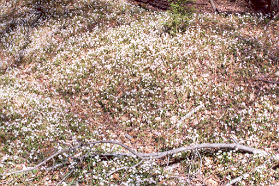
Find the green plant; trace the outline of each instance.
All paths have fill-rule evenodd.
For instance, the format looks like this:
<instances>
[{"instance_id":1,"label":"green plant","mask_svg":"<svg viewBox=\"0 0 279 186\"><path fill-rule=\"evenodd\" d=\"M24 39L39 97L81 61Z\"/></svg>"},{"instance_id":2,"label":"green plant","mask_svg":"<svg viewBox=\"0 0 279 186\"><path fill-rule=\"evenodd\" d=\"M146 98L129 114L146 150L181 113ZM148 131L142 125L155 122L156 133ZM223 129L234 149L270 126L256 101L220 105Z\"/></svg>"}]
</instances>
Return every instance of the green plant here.
<instances>
[{"instance_id":1,"label":"green plant","mask_svg":"<svg viewBox=\"0 0 279 186\"><path fill-rule=\"evenodd\" d=\"M170 19L166 21L165 25L164 23L165 31L171 34L175 34L178 32L184 32L187 28L189 26L194 10L188 6L187 5L193 1L191 0L170 0L170 8L169 12L170 16Z\"/></svg>"},{"instance_id":2,"label":"green plant","mask_svg":"<svg viewBox=\"0 0 279 186\"><path fill-rule=\"evenodd\" d=\"M170 11L175 14L187 15L188 13L192 13L193 9L188 6L186 6L194 1L192 0L170 0Z\"/></svg>"}]
</instances>

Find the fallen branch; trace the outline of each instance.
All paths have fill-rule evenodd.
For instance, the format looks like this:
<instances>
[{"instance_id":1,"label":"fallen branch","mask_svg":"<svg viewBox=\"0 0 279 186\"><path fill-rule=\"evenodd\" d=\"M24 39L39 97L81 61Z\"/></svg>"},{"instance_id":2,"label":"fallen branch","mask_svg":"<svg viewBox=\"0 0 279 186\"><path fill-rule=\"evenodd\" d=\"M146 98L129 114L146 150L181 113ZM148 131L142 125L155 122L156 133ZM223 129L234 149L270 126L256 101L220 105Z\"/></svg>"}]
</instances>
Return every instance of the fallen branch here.
<instances>
[{"instance_id":1,"label":"fallen branch","mask_svg":"<svg viewBox=\"0 0 279 186\"><path fill-rule=\"evenodd\" d=\"M93 144L93 146L97 144L113 144L118 145L130 152L128 153L123 153L107 154L109 156L113 156L117 157L118 156L135 157L139 158L143 160L155 159L159 159L164 157L182 152L195 150L206 149L219 149L234 150L249 153L255 154L259 154L263 156L268 156L269 154L265 151L234 143L230 144L220 143L208 143L192 145L184 147L182 147L167 151L154 153L140 153L135 151L128 146L121 143L117 141L94 141L96 142L91 142L84 144L80 144L74 147L61 150L55 153L34 167L18 171L16 171L4 174L3 176L8 176L14 174L22 173L39 169L39 167L40 167L45 164L50 160L54 158L60 154L65 152L72 151L76 150L84 146L91 147ZM277 155L272 157L273 159L278 160L279 160L279 155ZM100 154L98 155L104 156L105 154Z\"/></svg>"}]
</instances>

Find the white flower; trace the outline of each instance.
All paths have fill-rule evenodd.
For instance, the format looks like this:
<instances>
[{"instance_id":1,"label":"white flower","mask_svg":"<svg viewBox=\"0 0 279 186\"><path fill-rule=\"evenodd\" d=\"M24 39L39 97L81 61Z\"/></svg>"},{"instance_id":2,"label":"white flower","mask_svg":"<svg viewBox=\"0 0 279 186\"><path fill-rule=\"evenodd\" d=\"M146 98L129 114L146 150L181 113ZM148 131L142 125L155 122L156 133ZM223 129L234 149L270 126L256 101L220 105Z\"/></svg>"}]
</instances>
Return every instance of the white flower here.
<instances>
[{"instance_id":1,"label":"white flower","mask_svg":"<svg viewBox=\"0 0 279 186\"><path fill-rule=\"evenodd\" d=\"M177 116L172 116L170 119L171 123L174 124L177 122Z\"/></svg>"},{"instance_id":2,"label":"white flower","mask_svg":"<svg viewBox=\"0 0 279 186\"><path fill-rule=\"evenodd\" d=\"M156 117L155 120L156 121L158 122L162 120L161 119L160 117Z\"/></svg>"}]
</instances>

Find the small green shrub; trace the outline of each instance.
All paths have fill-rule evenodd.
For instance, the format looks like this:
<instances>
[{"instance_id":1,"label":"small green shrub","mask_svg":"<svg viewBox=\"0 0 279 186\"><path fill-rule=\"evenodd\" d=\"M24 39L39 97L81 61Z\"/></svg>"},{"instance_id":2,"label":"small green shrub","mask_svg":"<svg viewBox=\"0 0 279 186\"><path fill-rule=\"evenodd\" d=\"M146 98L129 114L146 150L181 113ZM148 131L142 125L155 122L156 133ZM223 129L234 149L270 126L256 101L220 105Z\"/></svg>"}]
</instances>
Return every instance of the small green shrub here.
<instances>
[{"instance_id":1,"label":"small green shrub","mask_svg":"<svg viewBox=\"0 0 279 186\"><path fill-rule=\"evenodd\" d=\"M188 27L194 11L195 10L187 5L192 2L194 1L190 0L170 0L170 8L169 12L170 16L170 19L165 22L164 27L166 32L171 34L175 34L178 32L184 32L187 28Z\"/></svg>"}]
</instances>

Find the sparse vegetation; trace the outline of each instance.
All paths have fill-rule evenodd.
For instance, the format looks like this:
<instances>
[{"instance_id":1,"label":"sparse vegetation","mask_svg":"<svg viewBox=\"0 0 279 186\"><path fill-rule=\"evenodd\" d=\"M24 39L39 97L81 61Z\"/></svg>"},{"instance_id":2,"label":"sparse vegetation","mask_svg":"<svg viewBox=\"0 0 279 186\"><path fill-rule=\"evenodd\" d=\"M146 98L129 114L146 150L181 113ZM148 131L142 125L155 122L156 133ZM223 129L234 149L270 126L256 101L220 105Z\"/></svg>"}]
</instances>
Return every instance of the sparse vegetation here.
<instances>
[{"instance_id":1,"label":"sparse vegetation","mask_svg":"<svg viewBox=\"0 0 279 186\"><path fill-rule=\"evenodd\" d=\"M194 10L194 9L186 5L194 1L190 0L170 0L170 3L169 18L171 18L164 22L164 31L172 35L177 33L178 32L185 32L190 23L192 14L193 14Z\"/></svg>"},{"instance_id":2,"label":"sparse vegetation","mask_svg":"<svg viewBox=\"0 0 279 186\"><path fill-rule=\"evenodd\" d=\"M265 167L257 170L240 181L241 185L276 185L279 181L279 168L273 168L278 162L270 161L265 157L233 151L224 151L204 150L180 153L162 159L145 161L133 168L120 170L109 176L111 172L121 167L138 165L140 159L128 157L104 157L96 155L102 153L127 152L123 148L109 144L100 144L63 153L41 167L46 169L60 163L60 167L49 170L40 169L29 172L5 176L6 173L34 166L58 150L84 143L100 140L116 140L133 148L138 152L157 152L200 143L237 143L264 150L272 155L278 154L279 142L279 90L278 83L278 70L279 24L276 20L265 28L268 17L260 14L229 15L201 14L186 11L183 15L176 11L174 6L173 13L147 10L123 1L90 0L86 1L38 1L37 9L30 5L31 0L1 1L0 54L0 184L6 185L27 184L84 184L88 185L127 184L165 185L184 184L223 184L249 172L265 162ZM190 111L201 104L205 106L189 116ZM258 79L268 80L273 82L262 81ZM170 30L165 30L167 24Z\"/></svg>"}]
</instances>

